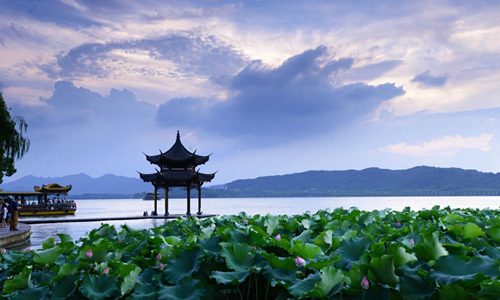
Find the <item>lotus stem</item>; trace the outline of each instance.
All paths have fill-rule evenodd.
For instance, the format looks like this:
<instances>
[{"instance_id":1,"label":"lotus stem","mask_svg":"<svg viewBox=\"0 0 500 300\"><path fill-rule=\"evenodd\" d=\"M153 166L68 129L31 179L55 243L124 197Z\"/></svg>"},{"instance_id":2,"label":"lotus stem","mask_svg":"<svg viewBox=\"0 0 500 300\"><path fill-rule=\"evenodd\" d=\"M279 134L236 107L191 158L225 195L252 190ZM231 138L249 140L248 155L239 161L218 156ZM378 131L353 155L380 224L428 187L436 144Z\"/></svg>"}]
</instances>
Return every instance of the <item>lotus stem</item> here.
<instances>
[{"instance_id":1,"label":"lotus stem","mask_svg":"<svg viewBox=\"0 0 500 300\"><path fill-rule=\"evenodd\" d=\"M270 273L266 288L265 300L267 300L268 296L268 291L270 283L271 277L272 277L273 269L271 269L271 273Z\"/></svg>"},{"instance_id":2,"label":"lotus stem","mask_svg":"<svg viewBox=\"0 0 500 300\"><path fill-rule=\"evenodd\" d=\"M250 273L247 292L247 298L245 299L249 300L250 294L250 290L252 278L252 273Z\"/></svg>"},{"instance_id":3,"label":"lotus stem","mask_svg":"<svg viewBox=\"0 0 500 300\"><path fill-rule=\"evenodd\" d=\"M239 294L240 294L240 299L243 300L242 294L240 289L239 286L237 286Z\"/></svg>"},{"instance_id":4,"label":"lotus stem","mask_svg":"<svg viewBox=\"0 0 500 300\"><path fill-rule=\"evenodd\" d=\"M258 285L257 274L255 274L255 281L256 293L255 291L256 299L258 300Z\"/></svg>"}]
</instances>

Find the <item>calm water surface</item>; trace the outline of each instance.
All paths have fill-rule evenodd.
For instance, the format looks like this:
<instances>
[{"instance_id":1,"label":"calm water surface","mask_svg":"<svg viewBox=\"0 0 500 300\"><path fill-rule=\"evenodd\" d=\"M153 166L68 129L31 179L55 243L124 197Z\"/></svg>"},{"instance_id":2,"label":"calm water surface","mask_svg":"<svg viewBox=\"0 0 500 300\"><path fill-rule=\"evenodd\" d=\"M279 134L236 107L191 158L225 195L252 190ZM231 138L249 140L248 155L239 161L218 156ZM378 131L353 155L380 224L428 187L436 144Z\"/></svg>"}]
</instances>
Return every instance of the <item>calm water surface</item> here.
<instances>
[{"instance_id":1,"label":"calm water surface","mask_svg":"<svg viewBox=\"0 0 500 300\"><path fill-rule=\"evenodd\" d=\"M210 214L233 215L243 211L250 215L260 214L289 215L303 214L308 211L313 213L321 209L334 209L340 207L347 208L356 207L362 210L381 210L387 208L395 210L401 210L408 206L414 210L429 209L436 205L443 207L448 206L455 208L500 208L500 197L496 196L489 197L332 197L310 198L236 198L202 199L202 212ZM135 216L142 216L144 211L152 212L154 206L153 201L144 201L140 199L114 199L112 200L77 200L78 208L75 216L41 217L50 219L114 217ZM47 238L54 237L58 240L57 233L65 233L71 235L75 241L93 229L98 228L102 222L85 222L81 223L63 223L41 224L32 225L31 248L38 249ZM144 219L146 220L120 221L108 221L104 223L115 225L118 230L121 225L125 223L133 227L144 229L162 225L167 221L163 220ZM174 214L186 214L186 199L169 199L169 213ZM164 201L158 201L158 214L164 214ZM191 203L191 212L195 213L197 209L197 199L193 199Z\"/></svg>"}]
</instances>

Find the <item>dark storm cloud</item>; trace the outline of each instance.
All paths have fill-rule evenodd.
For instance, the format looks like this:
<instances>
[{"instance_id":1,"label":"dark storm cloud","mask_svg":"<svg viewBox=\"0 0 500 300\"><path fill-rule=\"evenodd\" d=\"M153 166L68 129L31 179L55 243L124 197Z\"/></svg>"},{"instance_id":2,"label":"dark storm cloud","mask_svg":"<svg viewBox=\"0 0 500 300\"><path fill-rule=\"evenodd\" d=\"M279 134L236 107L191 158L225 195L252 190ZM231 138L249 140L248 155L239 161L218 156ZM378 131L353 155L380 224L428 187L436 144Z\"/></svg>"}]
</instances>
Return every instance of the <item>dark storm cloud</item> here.
<instances>
[{"instance_id":1,"label":"dark storm cloud","mask_svg":"<svg viewBox=\"0 0 500 300\"><path fill-rule=\"evenodd\" d=\"M214 131L221 135L238 138L259 137L275 142L288 141L308 135L315 135L330 131L337 130L343 126L361 118L371 112L382 102L403 94L403 89L390 83L374 86L358 83L346 85L335 88L330 83L332 75L351 68L353 60L348 58L328 60L326 47L319 47L288 59L280 67L273 69L264 68L260 62L253 62L228 81L230 90L234 95L226 100L214 102L191 98L187 99L177 98L162 104L158 110L157 119L160 125L167 127L181 126Z\"/></svg>"},{"instance_id":2,"label":"dark storm cloud","mask_svg":"<svg viewBox=\"0 0 500 300\"><path fill-rule=\"evenodd\" d=\"M103 44L98 43L81 45L58 55L56 65L42 65L38 67L53 79L62 78L75 78L93 76L100 78L106 78L112 75L116 70L111 67L105 66L104 61L122 59L112 55L112 50L143 51L153 59L172 61L180 66L175 71L187 74L194 74L204 76L210 76L214 74L233 74L243 67L247 62L244 56L232 47L212 36L198 36L193 33L184 31L182 32L173 32L161 38L136 40L123 42L114 42Z\"/></svg>"},{"instance_id":3,"label":"dark storm cloud","mask_svg":"<svg viewBox=\"0 0 500 300\"><path fill-rule=\"evenodd\" d=\"M429 70L426 70L426 71L420 74L415 76L411 81L412 82L416 82L420 83L421 86L428 87L439 87L445 85L446 82L449 76L431 76Z\"/></svg>"}]
</instances>

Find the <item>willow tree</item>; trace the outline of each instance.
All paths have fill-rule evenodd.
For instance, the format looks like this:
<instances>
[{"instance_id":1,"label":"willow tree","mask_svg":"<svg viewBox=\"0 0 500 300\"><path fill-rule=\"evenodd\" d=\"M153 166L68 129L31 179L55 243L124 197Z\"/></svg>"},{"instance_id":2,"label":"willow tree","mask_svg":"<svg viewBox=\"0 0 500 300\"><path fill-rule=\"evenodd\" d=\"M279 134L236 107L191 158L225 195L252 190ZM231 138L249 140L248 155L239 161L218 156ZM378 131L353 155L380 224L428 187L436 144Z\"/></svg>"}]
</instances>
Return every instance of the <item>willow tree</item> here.
<instances>
[{"instance_id":1,"label":"willow tree","mask_svg":"<svg viewBox=\"0 0 500 300\"><path fill-rule=\"evenodd\" d=\"M23 157L29 148L29 140L23 136L23 132L27 132L27 124L23 117L15 116L11 116L1 93L0 94L0 183L2 183L4 176L10 177L17 171L14 166L14 161Z\"/></svg>"}]
</instances>

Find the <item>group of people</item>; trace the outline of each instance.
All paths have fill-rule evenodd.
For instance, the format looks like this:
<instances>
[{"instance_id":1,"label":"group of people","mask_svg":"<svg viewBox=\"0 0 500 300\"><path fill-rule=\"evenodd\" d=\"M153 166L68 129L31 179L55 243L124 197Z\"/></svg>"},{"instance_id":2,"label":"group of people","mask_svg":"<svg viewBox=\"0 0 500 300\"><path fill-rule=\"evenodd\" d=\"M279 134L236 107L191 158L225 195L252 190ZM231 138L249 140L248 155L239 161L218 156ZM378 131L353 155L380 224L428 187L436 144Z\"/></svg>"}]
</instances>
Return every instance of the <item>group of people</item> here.
<instances>
[{"instance_id":1,"label":"group of people","mask_svg":"<svg viewBox=\"0 0 500 300\"><path fill-rule=\"evenodd\" d=\"M19 198L14 199L13 201L12 197L8 197L5 199L0 199L0 222L1 220L0 227L5 229L9 224L10 231L18 231L17 227L19 214L18 210L19 202Z\"/></svg>"}]
</instances>

